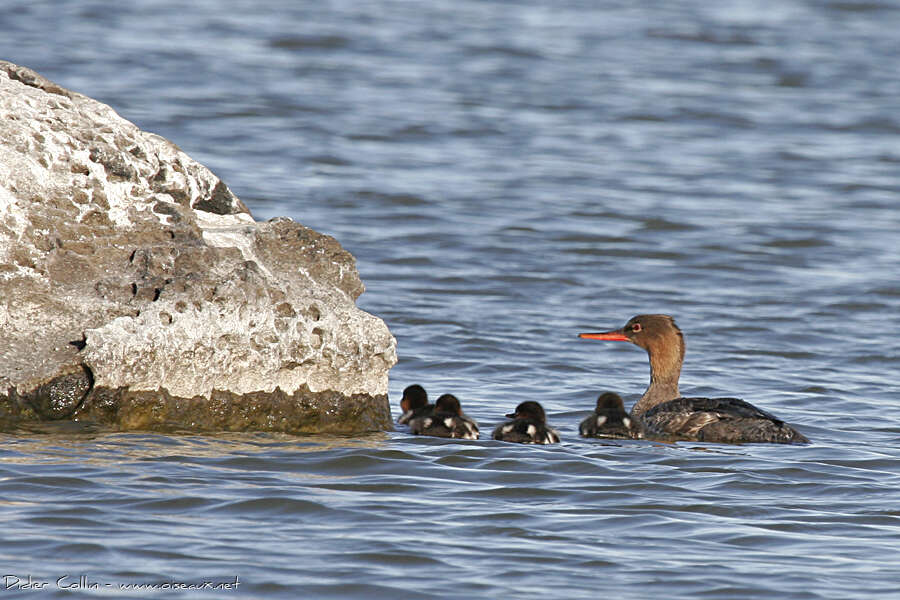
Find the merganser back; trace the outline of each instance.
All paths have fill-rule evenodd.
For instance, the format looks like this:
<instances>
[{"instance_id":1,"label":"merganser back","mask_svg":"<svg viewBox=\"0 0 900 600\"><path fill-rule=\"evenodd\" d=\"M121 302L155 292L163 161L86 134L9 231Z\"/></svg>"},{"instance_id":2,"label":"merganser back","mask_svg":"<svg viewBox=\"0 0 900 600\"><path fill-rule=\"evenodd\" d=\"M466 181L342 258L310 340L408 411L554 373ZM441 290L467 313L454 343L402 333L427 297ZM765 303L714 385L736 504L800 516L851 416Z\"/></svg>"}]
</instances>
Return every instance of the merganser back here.
<instances>
[{"instance_id":1,"label":"merganser back","mask_svg":"<svg viewBox=\"0 0 900 600\"><path fill-rule=\"evenodd\" d=\"M410 430L411 434L439 437L467 439L478 439L479 430L476 422L465 415L462 410L459 400L451 394L445 394L440 396L434 406L432 415L413 418L410 422Z\"/></svg>"},{"instance_id":2,"label":"merganser back","mask_svg":"<svg viewBox=\"0 0 900 600\"><path fill-rule=\"evenodd\" d=\"M406 424L414 418L425 416L430 416L434 409L434 405L428 403L427 393L421 385L413 384L404 389L402 398L400 402L400 406L402 413L398 420L398 424Z\"/></svg>"},{"instance_id":3,"label":"merganser back","mask_svg":"<svg viewBox=\"0 0 900 600\"><path fill-rule=\"evenodd\" d=\"M587 339L630 342L644 349L648 354L650 365L650 384L640 400L633 406L631 416L641 418L648 433L677 439L727 443L809 443L808 439L793 428L773 415L737 398L685 398L680 395L678 382L685 351L683 335L671 316L659 314L634 316L622 329L598 333L583 333L578 336Z\"/></svg>"},{"instance_id":4,"label":"merganser back","mask_svg":"<svg viewBox=\"0 0 900 600\"><path fill-rule=\"evenodd\" d=\"M581 422L579 428L580 435L584 437L609 437L639 439L644 438L644 428L640 418L629 416L624 407L624 402L620 396L612 392L605 392L597 398L595 411Z\"/></svg>"},{"instance_id":5,"label":"merganser back","mask_svg":"<svg viewBox=\"0 0 900 600\"><path fill-rule=\"evenodd\" d=\"M514 413L505 415L512 420L499 425L492 434L493 439L504 441L522 443L547 444L558 443L560 440L558 432L547 425L544 409L537 401L527 401L519 404Z\"/></svg>"}]
</instances>

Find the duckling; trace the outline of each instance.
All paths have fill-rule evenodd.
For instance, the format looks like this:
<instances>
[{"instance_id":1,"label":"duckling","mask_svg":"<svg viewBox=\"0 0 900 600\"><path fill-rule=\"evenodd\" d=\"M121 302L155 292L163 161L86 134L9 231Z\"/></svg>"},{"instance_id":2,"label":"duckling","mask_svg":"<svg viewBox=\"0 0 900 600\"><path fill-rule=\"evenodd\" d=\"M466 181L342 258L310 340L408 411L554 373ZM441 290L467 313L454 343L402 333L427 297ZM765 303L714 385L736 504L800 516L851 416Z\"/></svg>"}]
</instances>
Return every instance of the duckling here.
<instances>
[{"instance_id":1,"label":"duckling","mask_svg":"<svg viewBox=\"0 0 900 600\"><path fill-rule=\"evenodd\" d=\"M434 405L428 403L428 399L426 391L421 385L414 384L405 388L403 392L403 396L400 402L400 406L402 413L398 420L398 424L406 424L414 418L427 416L431 415L434 409Z\"/></svg>"},{"instance_id":2,"label":"duckling","mask_svg":"<svg viewBox=\"0 0 900 600\"><path fill-rule=\"evenodd\" d=\"M640 439L644 438L644 427L639 418L630 416L624 409L624 402L618 394L611 392L605 392L598 397L594 413L586 418L580 423L579 430L581 436L588 437L610 437Z\"/></svg>"},{"instance_id":3,"label":"duckling","mask_svg":"<svg viewBox=\"0 0 900 600\"><path fill-rule=\"evenodd\" d=\"M519 404L514 413L505 415L512 420L499 425L494 431L492 437L496 440L523 443L546 444L558 443L560 440L558 432L547 425L544 409L537 401L527 401Z\"/></svg>"},{"instance_id":4,"label":"duckling","mask_svg":"<svg viewBox=\"0 0 900 600\"><path fill-rule=\"evenodd\" d=\"M470 439L477 439L479 434L478 426L476 422L465 415L462 410L459 400L451 394L445 394L439 397L430 416L423 416L415 418L410 421L410 432L417 435L425 435L439 437Z\"/></svg>"}]
</instances>

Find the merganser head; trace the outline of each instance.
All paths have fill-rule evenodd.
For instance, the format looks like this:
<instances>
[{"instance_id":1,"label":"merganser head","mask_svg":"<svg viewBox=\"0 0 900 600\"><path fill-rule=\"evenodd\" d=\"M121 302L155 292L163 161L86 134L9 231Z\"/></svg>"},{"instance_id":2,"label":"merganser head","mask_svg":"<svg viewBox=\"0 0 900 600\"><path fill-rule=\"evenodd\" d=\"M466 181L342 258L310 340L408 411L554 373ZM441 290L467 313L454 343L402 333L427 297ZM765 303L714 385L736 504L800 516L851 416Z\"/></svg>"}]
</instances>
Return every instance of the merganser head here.
<instances>
[{"instance_id":1,"label":"merganser head","mask_svg":"<svg viewBox=\"0 0 900 600\"><path fill-rule=\"evenodd\" d=\"M453 394L444 394L438 398L435 405L435 412L444 412L459 415L463 414L459 400Z\"/></svg>"},{"instance_id":2,"label":"merganser head","mask_svg":"<svg viewBox=\"0 0 900 600\"><path fill-rule=\"evenodd\" d=\"M644 349L653 357L666 355L674 351L679 364L683 359L685 346L682 332L671 316L662 314L651 314L632 317L621 329L598 333L579 333L580 338L610 341L625 341L630 342Z\"/></svg>"},{"instance_id":3,"label":"merganser head","mask_svg":"<svg viewBox=\"0 0 900 600\"><path fill-rule=\"evenodd\" d=\"M546 416L543 408L538 402L532 401L526 401L519 404L516 408L514 413L508 414L506 416L513 419L521 418L532 419L541 423L546 423Z\"/></svg>"},{"instance_id":4,"label":"merganser head","mask_svg":"<svg viewBox=\"0 0 900 600\"><path fill-rule=\"evenodd\" d=\"M401 409L404 413L413 410L426 406L428 402L427 394L425 390L421 385L413 384L404 389L402 398L400 402Z\"/></svg>"},{"instance_id":5,"label":"merganser head","mask_svg":"<svg viewBox=\"0 0 900 600\"><path fill-rule=\"evenodd\" d=\"M641 398L632 409L632 414L640 415L659 403L680 397L678 386L685 350L683 335L671 316L660 314L634 316L622 329L598 333L581 333L579 337L589 339L630 342L644 349L648 355L650 366L650 385Z\"/></svg>"}]
</instances>

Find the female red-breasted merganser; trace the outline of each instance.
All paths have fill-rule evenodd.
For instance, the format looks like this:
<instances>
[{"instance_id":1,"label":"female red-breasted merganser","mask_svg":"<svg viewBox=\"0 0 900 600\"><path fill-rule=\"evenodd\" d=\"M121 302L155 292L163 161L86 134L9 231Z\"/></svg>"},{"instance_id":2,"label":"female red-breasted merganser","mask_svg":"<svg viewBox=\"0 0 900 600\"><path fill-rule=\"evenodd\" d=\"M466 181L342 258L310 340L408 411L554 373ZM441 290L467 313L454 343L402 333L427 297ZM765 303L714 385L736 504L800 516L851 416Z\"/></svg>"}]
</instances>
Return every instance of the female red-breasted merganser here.
<instances>
[{"instance_id":1,"label":"female red-breasted merganser","mask_svg":"<svg viewBox=\"0 0 900 600\"><path fill-rule=\"evenodd\" d=\"M669 315L636 315L621 329L599 333L582 333L579 337L589 339L631 342L648 352L650 367L650 384L640 400L634 405L631 415L641 419L649 434L687 440L728 443L809 443L807 438L773 415L737 398L685 398L680 395L678 385L685 349L683 334Z\"/></svg>"},{"instance_id":2,"label":"female red-breasted merganser","mask_svg":"<svg viewBox=\"0 0 900 600\"><path fill-rule=\"evenodd\" d=\"M492 437L496 440L523 443L546 444L558 443L560 440L558 432L547 425L544 409L537 401L527 401L519 404L514 413L505 415L512 420L499 425L494 431Z\"/></svg>"},{"instance_id":3,"label":"female red-breasted merganser","mask_svg":"<svg viewBox=\"0 0 900 600\"><path fill-rule=\"evenodd\" d=\"M579 428L580 435L586 437L608 437L638 439L644 438L644 428L642 422L639 418L631 416L624 410L624 402L620 396L612 392L606 392L598 396L595 411L581 422Z\"/></svg>"},{"instance_id":4,"label":"female red-breasted merganser","mask_svg":"<svg viewBox=\"0 0 900 600\"><path fill-rule=\"evenodd\" d=\"M410 433L417 435L423 435L439 437L467 439L478 439L479 430L476 422L465 415L462 410L459 400L451 394L443 394L435 403L433 413L429 416L414 417L410 422Z\"/></svg>"},{"instance_id":5,"label":"female red-breasted merganser","mask_svg":"<svg viewBox=\"0 0 900 600\"><path fill-rule=\"evenodd\" d=\"M413 384L404 389L402 398L400 402L400 406L402 413L398 420L398 424L407 424L414 418L426 416L430 416L434 409L434 405L428 403L428 399L426 391L421 385Z\"/></svg>"}]
</instances>

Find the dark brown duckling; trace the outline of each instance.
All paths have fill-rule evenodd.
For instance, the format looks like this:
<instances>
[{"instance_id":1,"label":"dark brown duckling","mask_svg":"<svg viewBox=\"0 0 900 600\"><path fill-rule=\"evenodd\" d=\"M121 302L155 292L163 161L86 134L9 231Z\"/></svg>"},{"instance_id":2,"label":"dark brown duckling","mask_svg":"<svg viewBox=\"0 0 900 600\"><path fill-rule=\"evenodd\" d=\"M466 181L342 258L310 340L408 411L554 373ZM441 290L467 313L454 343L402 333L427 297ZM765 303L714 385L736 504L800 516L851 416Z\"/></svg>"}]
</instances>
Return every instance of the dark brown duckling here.
<instances>
[{"instance_id":1,"label":"dark brown duckling","mask_svg":"<svg viewBox=\"0 0 900 600\"><path fill-rule=\"evenodd\" d=\"M410 432L416 435L425 435L439 437L466 439L477 439L479 434L478 426L476 422L465 415L462 410L459 400L451 394L445 394L438 398L431 415L414 418L410 421Z\"/></svg>"},{"instance_id":2,"label":"dark brown duckling","mask_svg":"<svg viewBox=\"0 0 900 600\"><path fill-rule=\"evenodd\" d=\"M644 428L640 419L629 415L625 410L623 400L618 394L611 392L605 392L598 397L594 413L583 420L580 424L579 429L580 435L587 437L605 437L639 439L644 438Z\"/></svg>"},{"instance_id":3,"label":"dark brown duckling","mask_svg":"<svg viewBox=\"0 0 900 600\"><path fill-rule=\"evenodd\" d=\"M430 416L434 409L434 405L428 403L428 397L426 391L421 385L414 384L405 388L403 392L403 396L400 402L401 415L398 419L398 424L407 424L414 418L426 416Z\"/></svg>"},{"instance_id":4,"label":"dark brown duckling","mask_svg":"<svg viewBox=\"0 0 900 600\"><path fill-rule=\"evenodd\" d=\"M547 425L545 411L539 403L534 401L527 401L519 404L514 413L505 415L511 420L498 426L494 431L492 437L496 440L521 443L546 444L558 443L560 439L557 431Z\"/></svg>"}]
</instances>

